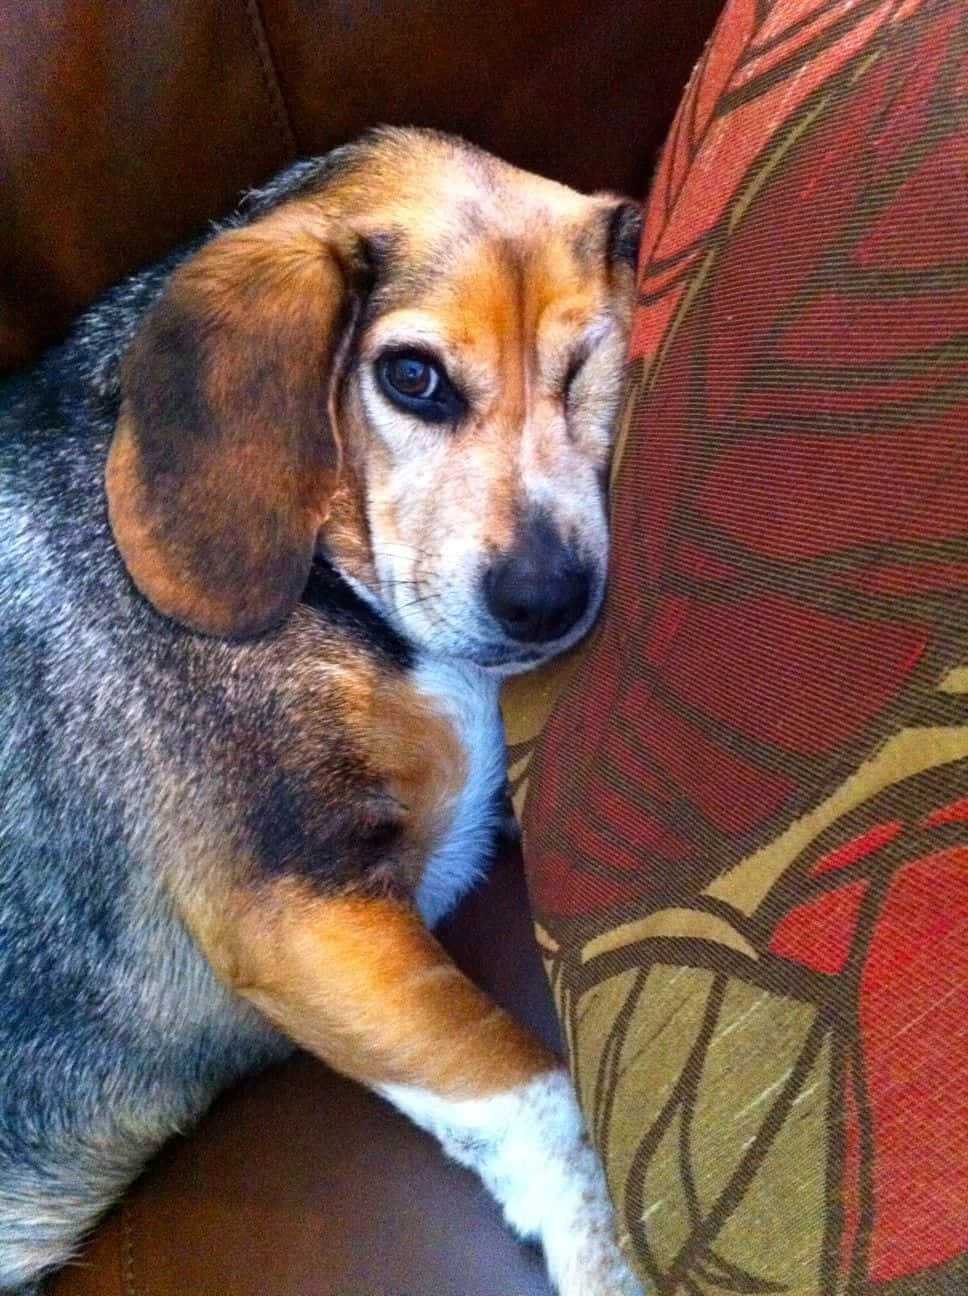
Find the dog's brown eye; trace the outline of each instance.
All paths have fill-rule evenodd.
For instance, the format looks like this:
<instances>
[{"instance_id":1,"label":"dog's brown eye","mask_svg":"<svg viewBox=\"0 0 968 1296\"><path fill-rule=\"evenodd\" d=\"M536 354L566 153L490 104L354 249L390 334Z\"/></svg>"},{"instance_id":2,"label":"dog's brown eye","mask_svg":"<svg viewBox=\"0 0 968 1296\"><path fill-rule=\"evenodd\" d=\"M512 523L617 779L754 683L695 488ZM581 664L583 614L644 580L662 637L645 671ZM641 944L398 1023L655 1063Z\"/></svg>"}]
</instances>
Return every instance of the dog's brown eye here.
<instances>
[{"instance_id":1,"label":"dog's brown eye","mask_svg":"<svg viewBox=\"0 0 968 1296\"><path fill-rule=\"evenodd\" d=\"M426 422L446 422L456 420L465 408L465 402L437 362L421 352L400 350L383 354L376 364L376 375L384 395L399 408L416 415Z\"/></svg>"},{"instance_id":2,"label":"dog's brown eye","mask_svg":"<svg viewBox=\"0 0 968 1296\"><path fill-rule=\"evenodd\" d=\"M386 374L388 382L400 394L411 397L424 398L431 396L439 381L439 374L431 364L420 356L412 354L404 354L392 357L388 360Z\"/></svg>"}]
</instances>

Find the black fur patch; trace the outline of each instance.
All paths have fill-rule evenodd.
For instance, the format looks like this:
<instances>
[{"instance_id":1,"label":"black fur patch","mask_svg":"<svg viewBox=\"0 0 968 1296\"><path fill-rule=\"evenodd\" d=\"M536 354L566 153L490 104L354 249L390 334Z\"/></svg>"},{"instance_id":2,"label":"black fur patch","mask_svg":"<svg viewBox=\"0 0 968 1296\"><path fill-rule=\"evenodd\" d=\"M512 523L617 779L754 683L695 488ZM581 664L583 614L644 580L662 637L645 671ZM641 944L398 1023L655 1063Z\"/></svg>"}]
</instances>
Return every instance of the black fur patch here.
<instances>
[{"instance_id":1,"label":"black fur patch","mask_svg":"<svg viewBox=\"0 0 968 1296\"><path fill-rule=\"evenodd\" d=\"M403 830L403 811L391 798L377 794L367 795L348 769L348 791L322 800L316 784L297 772L278 772L258 802L249 809L245 820L260 871L271 878L292 874L329 887L364 882L373 869L390 859Z\"/></svg>"},{"instance_id":2,"label":"black fur patch","mask_svg":"<svg viewBox=\"0 0 968 1296\"><path fill-rule=\"evenodd\" d=\"M324 616L327 624L346 630L349 636L380 656L383 662L403 670L413 669L415 658L413 647L367 602L354 591L323 558L316 557L300 601Z\"/></svg>"},{"instance_id":3,"label":"black fur patch","mask_svg":"<svg viewBox=\"0 0 968 1296\"><path fill-rule=\"evenodd\" d=\"M616 206L609 215L606 248L607 257L610 264L626 264L635 269L643 230L643 211L639 205L631 201L624 201Z\"/></svg>"},{"instance_id":4,"label":"black fur patch","mask_svg":"<svg viewBox=\"0 0 968 1296\"><path fill-rule=\"evenodd\" d=\"M299 159L264 185L249 190L242 198L235 213L226 221L227 226L248 224L262 218L283 202L321 192L331 180L351 170L358 164L362 151L359 141L332 150L321 158Z\"/></svg>"}]
</instances>

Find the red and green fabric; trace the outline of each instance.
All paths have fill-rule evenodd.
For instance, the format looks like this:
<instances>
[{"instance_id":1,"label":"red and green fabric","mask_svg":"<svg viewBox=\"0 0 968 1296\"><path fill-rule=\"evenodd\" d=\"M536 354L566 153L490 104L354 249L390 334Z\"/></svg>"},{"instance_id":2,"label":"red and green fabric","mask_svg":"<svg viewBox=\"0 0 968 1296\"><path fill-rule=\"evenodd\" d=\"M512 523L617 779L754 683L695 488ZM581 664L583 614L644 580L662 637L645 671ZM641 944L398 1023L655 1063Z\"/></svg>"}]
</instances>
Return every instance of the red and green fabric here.
<instances>
[{"instance_id":1,"label":"red and green fabric","mask_svg":"<svg viewBox=\"0 0 968 1296\"><path fill-rule=\"evenodd\" d=\"M579 1090L639 1272L665 1296L777 1293L805 1295L968 1293L968 7L960 0L732 0L687 91L648 202L628 405L615 466L612 586L598 636L570 677L530 765L524 839L535 918Z\"/></svg>"}]
</instances>

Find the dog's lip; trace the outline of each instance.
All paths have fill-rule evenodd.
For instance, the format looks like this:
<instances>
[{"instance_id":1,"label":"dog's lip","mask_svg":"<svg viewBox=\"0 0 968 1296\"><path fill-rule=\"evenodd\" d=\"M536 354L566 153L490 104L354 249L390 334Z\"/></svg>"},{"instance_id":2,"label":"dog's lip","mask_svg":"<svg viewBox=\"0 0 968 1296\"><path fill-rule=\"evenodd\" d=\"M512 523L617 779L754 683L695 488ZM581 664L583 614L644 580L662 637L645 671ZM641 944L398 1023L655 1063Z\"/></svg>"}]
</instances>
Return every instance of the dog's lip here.
<instances>
[{"instance_id":1,"label":"dog's lip","mask_svg":"<svg viewBox=\"0 0 968 1296\"><path fill-rule=\"evenodd\" d=\"M526 647L513 641L505 641L499 644L492 643L474 647L467 653L467 657L480 667L487 669L521 671L540 665L568 648L572 641L571 636L564 636L560 639L537 647Z\"/></svg>"},{"instance_id":2,"label":"dog's lip","mask_svg":"<svg viewBox=\"0 0 968 1296\"><path fill-rule=\"evenodd\" d=\"M545 652L515 652L510 647L504 651L475 652L472 659L479 665L487 667L518 666L522 668L539 663L549 655Z\"/></svg>"}]
</instances>

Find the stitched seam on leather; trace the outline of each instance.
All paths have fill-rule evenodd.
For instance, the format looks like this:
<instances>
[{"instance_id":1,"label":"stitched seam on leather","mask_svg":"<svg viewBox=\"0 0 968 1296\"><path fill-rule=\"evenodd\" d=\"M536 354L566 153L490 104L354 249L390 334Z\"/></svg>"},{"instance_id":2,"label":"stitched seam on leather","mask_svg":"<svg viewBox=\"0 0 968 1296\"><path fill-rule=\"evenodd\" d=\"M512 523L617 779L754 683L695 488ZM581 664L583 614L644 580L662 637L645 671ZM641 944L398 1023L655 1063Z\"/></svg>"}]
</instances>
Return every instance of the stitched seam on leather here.
<instances>
[{"instance_id":1,"label":"stitched seam on leather","mask_svg":"<svg viewBox=\"0 0 968 1296\"><path fill-rule=\"evenodd\" d=\"M299 150L290 114L283 93L261 10L259 0L243 0L262 75L263 86L273 124L289 157L294 156Z\"/></svg>"},{"instance_id":2,"label":"stitched seam on leather","mask_svg":"<svg viewBox=\"0 0 968 1296\"><path fill-rule=\"evenodd\" d=\"M135 1279L134 1234L129 1204L125 1202L121 1205L120 1216L121 1248L121 1272L123 1296L143 1296L139 1289Z\"/></svg>"}]
</instances>

